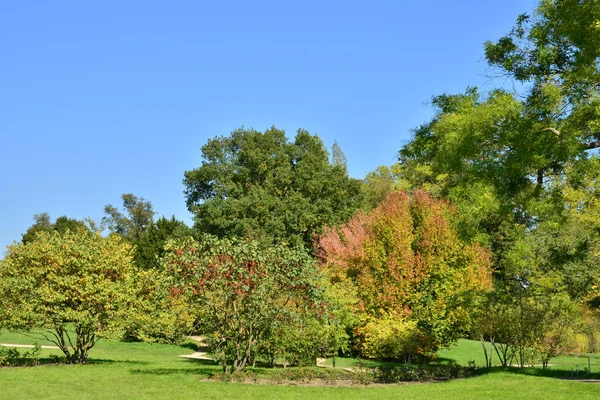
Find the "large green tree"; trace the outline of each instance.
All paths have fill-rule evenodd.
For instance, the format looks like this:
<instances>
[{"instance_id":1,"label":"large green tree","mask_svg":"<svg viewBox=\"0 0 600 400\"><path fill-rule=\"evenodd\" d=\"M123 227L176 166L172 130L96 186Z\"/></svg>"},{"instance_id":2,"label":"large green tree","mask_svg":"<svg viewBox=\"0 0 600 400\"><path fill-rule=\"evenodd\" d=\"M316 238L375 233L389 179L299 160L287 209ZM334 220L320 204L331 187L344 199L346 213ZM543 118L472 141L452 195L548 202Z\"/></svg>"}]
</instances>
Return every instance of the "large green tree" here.
<instances>
[{"instance_id":1,"label":"large green tree","mask_svg":"<svg viewBox=\"0 0 600 400\"><path fill-rule=\"evenodd\" d=\"M479 240L492 248L498 276L512 279L517 275L510 264L519 257L507 257L511 249L527 247L518 245L521 241L539 239L537 249L551 244L542 238L550 235L543 232L560 232L563 226L573 226L564 213L573 209L594 214L592 203L578 204L575 196L564 196L571 190L579 191L581 196L597 185L597 175L582 179L572 176L576 171L596 171L597 156L592 150L600 145L600 99L598 89L600 73L598 58L600 54L599 35L600 6L596 0L557 0L541 2L532 17L522 14L508 35L485 45L485 57L496 74L514 80L520 93L499 89L483 95L472 87L457 95L444 94L433 99L436 112L433 119L415 130L413 140L400 151L400 174L413 180L415 186L426 184L433 191L455 203L462 220L458 222L462 235ZM579 243L569 243L572 249L593 245L595 227L591 223L578 228ZM548 269L560 269L564 264L565 257L552 257ZM570 263L579 266L579 273L584 274L591 262ZM586 256L581 256L578 260L592 260ZM572 294L576 289L570 286L569 290Z\"/></svg>"},{"instance_id":2,"label":"large green tree","mask_svg":"<svg viewBox=\"0 0 600 400\"><path fill-rule=\"evenodd\" d=\"M202 166L186 172L184 181L188 208L195 216L196 226L200 231L221 237L233 235L240 236L250 235L264 237L271 241L312 246L313 237L324 224L333 225L349 218L362 203L361 182L348 177L343 156L338 147L334 148L333 164L329 159L328 152L320 139L304 130L299 130L293 142L289 141L284 132L273 127L263 133L250 129L238 129L228 136L211 139L202 148Z\"/></svg>"}]
</instances>

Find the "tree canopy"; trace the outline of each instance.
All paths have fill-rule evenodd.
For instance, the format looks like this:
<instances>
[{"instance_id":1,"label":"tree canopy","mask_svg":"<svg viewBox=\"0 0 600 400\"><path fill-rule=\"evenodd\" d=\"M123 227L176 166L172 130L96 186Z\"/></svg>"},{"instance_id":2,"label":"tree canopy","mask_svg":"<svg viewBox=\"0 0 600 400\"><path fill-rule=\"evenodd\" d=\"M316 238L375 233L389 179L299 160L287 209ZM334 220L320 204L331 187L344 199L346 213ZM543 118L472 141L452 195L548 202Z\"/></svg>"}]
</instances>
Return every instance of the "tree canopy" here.
<instances>
[{"instance_id":1,"label":"tree canopy","mask_svg":"<svg viewBox=\"0 0 600 400\"><path fill-rule=\"evenodd\" d=\"M293 142L288 140L284 132L273 127L263 133L250 129L238 129L229 136L211 139L202 149L202 166L186 172L184 181L188 208L195 216L196 226L200 231L222 237L234 235L241 236L268 237L271 241L312 247L313 234L319 233L323 224L332 225L348 219L362 204L361 182L348 177L343 156L338 146L332 165L327 151L320 139L304 130L299 130Z\"/></svg>"},{"instance_id":2,"label":"tree canopy","mask_svg":"<svg viewBox=\"0 0 600 400\"><path fill-rule=\"evenodd\" d=\"M152 223L155 213L150 201L146 201L143 197L139 198L131 193L127 193L122 195L124 213L120 211L115 207L109 204L104 207L105 216L101 221L107 225L110 232L119 234L133 242L137 242Z\"/></svg>"},{"instance_id":3,"label":"tree canopy","mask_svg":"<svg viewBox=\"0 0 600 400\"><path fill-rule=\"evenodd\" d=\"M476 244L462 242L450 223L451 211L446 203L432 198L421 190L410 196L402 192L395 192L387 196L380 205L369 214L359 213L339 229L329 228L319 239L319 256L333 281L350 281L356 287L362 311L375 320L385 320L389 314L398 318L412 320L423 336L428 336L429 350L434 350L441 345L447 345L468 328L472 310L477 304L477 295L491 289L491 273L489 257L486 251Z\"/></svg>"},{"instance_id":4,"label":"tree canopy","mask_svg":"<svg viewBox=\"0 0 600 400\"><path fill-rule=\"evenodd\" d=\"M51 223L51 219L49 214L45 212L34 215L34 224L28 228L25 234L22 235L22 242L26 244L26 243L34 241L39 232L51 232L55 231L61 233L65 233L68 229L72 232L82 228L87 229L86 224L82 221L62 216L56 219L55 223Z\"/></svg>"},{"instance_id":5,"label":"tree canopy","mask_svg":"<svg viewBox=\"0 0 600 400\"><path fill-rule=\"evenodd\" d=\"M176 299L184 299L198 323L197 329L204 334L214 358L220 361L226 373L229 367L232 372L243 369L273 330L279 325L294 322L305 312L318 307L321 292L318 286L319 276L314 260L304 251L281 246L266 246L257 241L233 238L220 239L206 234L197 242L192 238L182 241L169 241L162 268L171 277L165 282L170 288L171 295Z\"/></svg>"},{"instance_id":6,"label":"tree canopy","mask_svg":"<svg viewBox=\"0 0 600 400\"><path fill-rule=\"evenodd\" d=\"M83 363L87 361L89 351L102 336L118 337L125 324L126 315L135 299L134 271L131 256L131 246L116 235L105 238L84 228L73 232L40 232L33 242L9 246L7 255L0 264L0 319L8 329L35 330L31 334L40 336L58 346L70 363Z\"/></svg>"}]
</instances>

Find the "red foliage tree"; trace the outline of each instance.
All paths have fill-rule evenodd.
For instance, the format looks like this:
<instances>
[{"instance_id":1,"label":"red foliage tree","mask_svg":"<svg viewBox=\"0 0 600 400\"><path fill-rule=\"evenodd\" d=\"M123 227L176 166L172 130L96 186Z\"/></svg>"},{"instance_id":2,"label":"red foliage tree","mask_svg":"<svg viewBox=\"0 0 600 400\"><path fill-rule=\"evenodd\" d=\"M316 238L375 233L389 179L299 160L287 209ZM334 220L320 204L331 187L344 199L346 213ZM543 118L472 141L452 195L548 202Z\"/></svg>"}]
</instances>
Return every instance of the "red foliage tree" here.
<instances>
[{"instance_id":1,"label":"red foliage tree","mask_svg":"<svg viewBox=\"0 0 600 400\"><path fill-rule=\"evenodd\" d=\"M358 213L346 224L338 228L328 228L318 240L318 255L322 266L330 275L332 280L350 280L357 288L361 311L372 319L394 314L415 321L421 334L429 338L429 349L435 349L440 345L445 345L456 339L460 333L469 327L471 310L477 306L480 293L491 288L490 253L475 243L466 243L461 241L451 223L453 208L446 202L435 199L420 190L410 195L403 192L390 193L370 214Z\"/></svg>"}]
</instances>

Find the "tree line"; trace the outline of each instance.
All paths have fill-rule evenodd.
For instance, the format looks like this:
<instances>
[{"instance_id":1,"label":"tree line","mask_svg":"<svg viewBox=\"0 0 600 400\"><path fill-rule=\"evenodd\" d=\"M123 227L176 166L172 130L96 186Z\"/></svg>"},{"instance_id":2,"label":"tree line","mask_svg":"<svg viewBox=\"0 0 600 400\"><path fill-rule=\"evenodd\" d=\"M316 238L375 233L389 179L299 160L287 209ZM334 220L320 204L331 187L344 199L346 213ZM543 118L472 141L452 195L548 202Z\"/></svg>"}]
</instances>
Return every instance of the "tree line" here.
<instances>
[{"instance_id":1,"label":"tree line","mask_svg":"<svg viewBox=\"0 0 600 400\"><path fill-rule=\"evenodd\" d=\"M345 156L336 142L330 154L319 137L301 129L292 140L275 126L263 132L243 128L208 141L201 149L202 164L184 174L186 205L195 218L193 228L174 218L156 220L150 201L124 193L122 210L108 204L101 224L60 217L53 224L47 214L39 214L18 245L10 246L0 268L0 323L10 329L32 329L58 344L70 362L85 362L89 350L99 337L126 337L132 340L177 342L193 331L204 335L214 358L228 371L236 371L252 363L313 363L316 356L349 355L425 363L461 336L481 339L487 365L547 365L550 359L562 353L596 351L599 337L600 161L596 148L600 147L600 5L594 0L541 1L532 17L523 13L507 35L483 45L491 73L517 83L518 91L500 88L484 93L471 86L463 93L434 96L435 116L414 130L412 140L399 150L397 164L379 167L361 180L348 177ZM111 233L107 237L96 232L103 227Z\"/></svg>"}]
</instances>

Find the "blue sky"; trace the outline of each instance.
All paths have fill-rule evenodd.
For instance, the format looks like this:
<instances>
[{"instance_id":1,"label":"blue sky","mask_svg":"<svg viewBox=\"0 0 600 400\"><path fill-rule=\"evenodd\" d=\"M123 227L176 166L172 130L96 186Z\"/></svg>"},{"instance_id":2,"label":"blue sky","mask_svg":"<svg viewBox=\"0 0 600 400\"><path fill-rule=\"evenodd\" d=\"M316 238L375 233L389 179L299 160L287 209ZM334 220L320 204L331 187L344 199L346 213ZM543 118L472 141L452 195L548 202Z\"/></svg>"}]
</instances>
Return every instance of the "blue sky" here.
<instances>
[{"instance_id":1,"label":"blue sky","mask_svg":"<svg viewBox=\"0 0 600 400\"><path fill-rule=\"evenodd\" d=\"M18 239L32 223L32 214L47 211L54 219L62 215L100 220L105 203L120 206L120 194L129 192L151 201L157 213L191 222L183 199L183 172L201 165L200 148L211 137L225 135L242 126L263 130L274 124L292 138L299 127L319 135L329 148L336 139L347 157L350 176L360 178L380 165L392 165L399 149L411 136L411 129L430 118L433 112L427 101L435 94L462 92L468 84L489 88L482 43L507 33L519 13L531 12L537 3L529 0L480 1L244 1L53 1L0 1L0 135L1 143L0 249Z\"/></svg>"}]
</instances>

